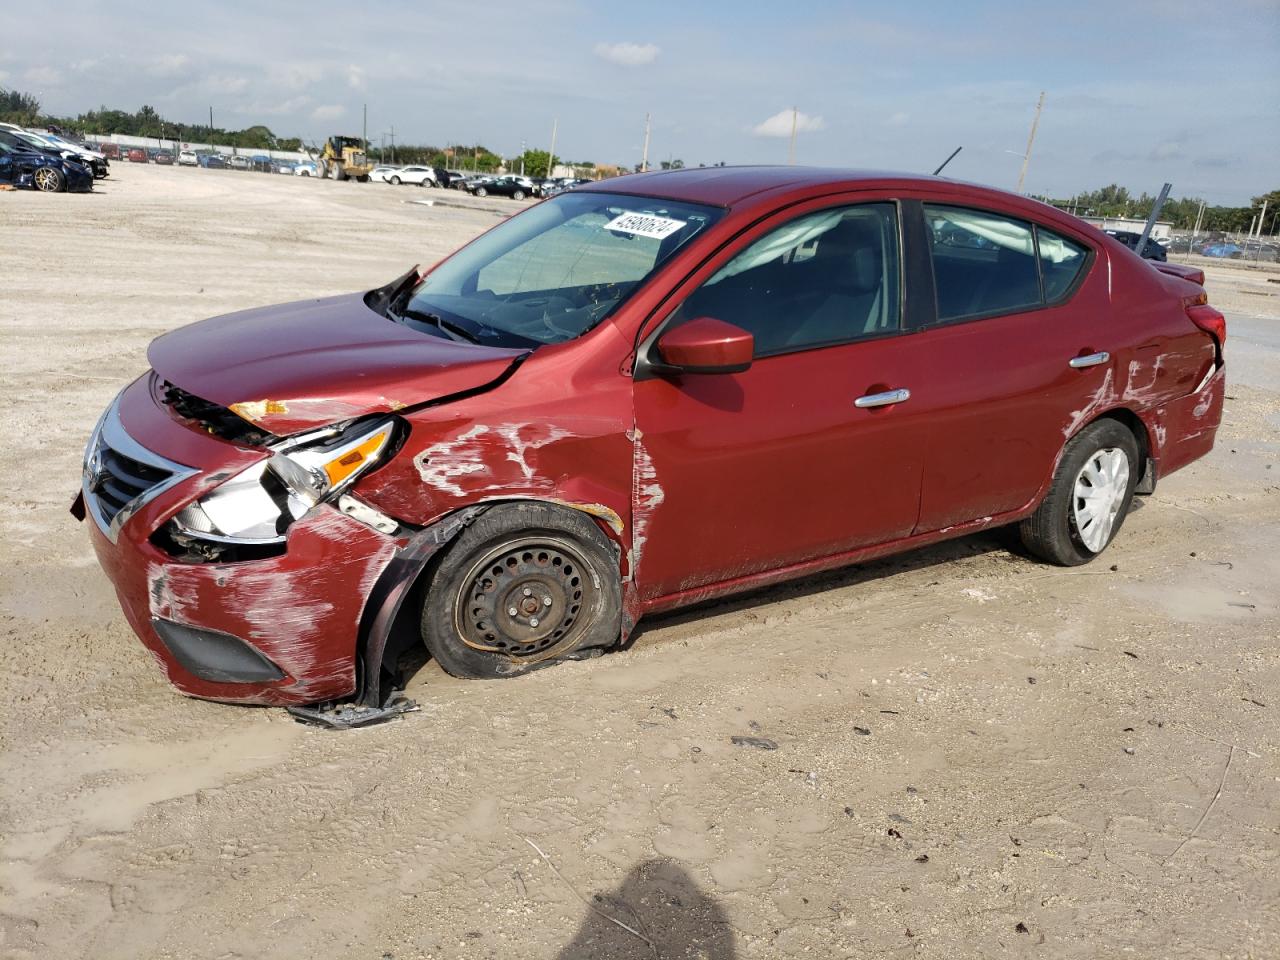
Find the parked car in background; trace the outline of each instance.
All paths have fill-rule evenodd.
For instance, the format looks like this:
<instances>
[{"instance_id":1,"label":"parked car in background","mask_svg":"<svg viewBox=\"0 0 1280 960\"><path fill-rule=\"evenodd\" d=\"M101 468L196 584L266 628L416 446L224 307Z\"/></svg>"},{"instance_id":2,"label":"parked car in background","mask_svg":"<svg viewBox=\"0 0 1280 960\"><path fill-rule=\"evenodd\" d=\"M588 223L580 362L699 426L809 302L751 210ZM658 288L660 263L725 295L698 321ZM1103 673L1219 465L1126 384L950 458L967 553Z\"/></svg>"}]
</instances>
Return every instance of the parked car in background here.
<instances>
[{"instance_id":1,"label":"parked car in background","mask_svg":"<svg viewBox=\"0 0 1280 960\"><path fill-rule=\"evenodd\" d=\"M178 153L177 161L178 165L187 166L199 166L199 161L198 156L194 151L188 150L183 150Z\"/></svg>"},{"instance_id":2,"label":"parked car in background","mask_svg":"<svg viewBox=\"0 0 1280 960\"><path fill-rule=\"evenodd\" d=\"M22 147L0 140L0 182L8 183L21 188L27 187L43 192L86 192L92 190L94 177L88 168L72 159Z\"/></svg>"},{"instance_id":3,"label":"parked car in background","mask_svg":"<svg viewBox=\"0 0 1280 960\"><path fill-rule=\"evenodd\" d=\"M262 172L269 173L274 172L273 162L269 156L265 155L254 155L250 157L251 169L257 172Z\"/></svg>"},{"instance_id":4,"label":"parked car in background","mask_svg":"<svg viewBox=\"0 0 1280 960\"><path fill-rule=\"evenodd\" d=\"M108 175L108 166L105 157L99 153L74 146L53 135L40 134L7 123L2 132L23 142L28 146L62 158L72 160L90 170L93 176L100 179Z\"/></svg>"},{"instance_id":5,"label":"parked car in background","mask_svg":"<svg viewBox=\"0 0 1280 960\"><path fill-rule=\"evenodd\" d=\"M166 150L159 150L154 155L154 162L159 165L173 165L175 160L174 155L170 152Z\"/></svg>"},{"instance_id":6,"label":"parked car in background","mask_svg":"<svg viewBox=\"0 0 1280 960\"><path fill-rule=\"evenodd\" d=\"M510 197L517 200L522 200L533 194L533 186L531 182L525 179L511 176L502 176L480 180L473 183L469 183L467 188L474 196L483 197L491 195Z\"/></svg>"},{"instance_id":7,"label":"parked car in background","mask_svg":"<svg viewBox=\"0 0 1280 960\"><path fill-rule=\"evenodd\" d=\"M109 160L119 160L123 159L120 145L113 142L104 142L99 145L100 152Z\"/></svg>"},{"instance_id":8,"label":"parked car in background","mask_svg":"<svg viewBox=\"0 0 1280 960\"><path fill-rule=\"evenodd\" d=\"M1141 255L1145 259L1161 262L1167 262L1167 249L1153 238L1149 237L1144 250ZM1141 239L1141 234L1136 232L1114 230L1108 229L1106 233L1135 251Z\"/></svg>"},{"instance_id":9,"label":"parked car in background","mask_svg":"<svg viewBox=\"0 0 1280 960\"><path fill-rule=\"evenodd\" d=\"M377 165L369 172L369 180L372 182L378 182L387 183L390 175L401 168L390 165Z\"/></svg>"},{"instance_id":10,"label":"parked car in background","mask_svg":"<svg viewBox=\"0 0 1280 960\"><path fill-rule=\"evenodd\" d=\"M319 164L314 161L305 161L295 164L292 171L295 176L314 177L319 177L320 173Z\"/></svg>"},{"instance_id":11,"label":"parked car in background","mask_svg":"<svg viewBox=\"0 0 1280 960\"><path fill-rule=\"evenodd\" d=\"M449 181L448 186L452 189L465 190L467 181L471 176L464 171L458 170L447 170L449 177Z\"/></svg>"},{"instance_id":12,"label":"parked car in background","mask_svg":"<svg viewBox=\"0 0 1280 960\"><path fill-rule=\"evenodd\" d=\"M214 152L202 153L198 155L200 165L208 169L225 169L228 167L227 158L221 154Z\"/></svg>"},{"instance_id":13,"label":"parked car in background","mask_svg":"<svg viewBox=\"0 0 1280 960\"><path fill-rule=\"evenodd\" d=\"M253 162L249 157L241 155L233 155L228 160L228 165L230 169L242 171L252 170L253 166Z\"/></svg>"},{"instance_id":14,"label":"parked car in background","mask_svg":"<svg viewBox=\"0 0 1280 960\"><path fill-rule=\"evenodd\" d=\"M638 174L574 190L510 217L421 276L415 268L379 289L236 313L166 333L150 345L148 370L110 403L89 440L76 507L131 626L181 692L238 703L301 704L350 698L377 708L394 679L393 623L421 641L444 670L461 677L502 678L624 644L640 617L1009 524L1034 556L1067 567L1095 561L1121 529L1134 497L1212 450L1224 403L1226 319L1208 304L1201 271L1140 260L1129 248L1056 209L1010 193L924 176L753 167ZM992 244L953 243L960 230Z\"/></svg>"},{"instance_id":15,"label":"parked car in background","mask_svg":"<svg viewBox=\"0 0 1280 960\"><path fill-rule=\"evenodd\" d=\"M272 163L272 171L277 174L292 174L294 165L291 161L275 160Z\"/></svg>"},{"instance_id":16,"label":"parked car in background","mask_svg":"<svg viewBox=\"0 0 1280 960\"><path fill-rule=\"evenodd\" d=\"M1218 241L1204 245L1199 252L1203 255L1209 257L1239 259L1243 257L1245 253L1244 248L1234 243L1225 241Z\"/></svg>"},{"instance_id":17,"label":"parked car in background","mask_svg":"<svg viewBox=\"0 0 1280 960\"><path fill-rule=\"evenodd\" d=\"M438 186L435 173L432 167L418 165L408 165L395 170L386 176L386 182L394 185L405 184L413 184L425 187L434 187Z\"/></svg>"},{"instance_id":18,"label":"parked car in background","mask_svg":"<svg viewBox=\"0 0 1280 960\"><path fill-rule=\"evenodd\" d=\"M147 152L141 148L134 147L129 149L127 155L128 161L134 163L147 163L149 159Z\"/></svg>"}]
</instances>

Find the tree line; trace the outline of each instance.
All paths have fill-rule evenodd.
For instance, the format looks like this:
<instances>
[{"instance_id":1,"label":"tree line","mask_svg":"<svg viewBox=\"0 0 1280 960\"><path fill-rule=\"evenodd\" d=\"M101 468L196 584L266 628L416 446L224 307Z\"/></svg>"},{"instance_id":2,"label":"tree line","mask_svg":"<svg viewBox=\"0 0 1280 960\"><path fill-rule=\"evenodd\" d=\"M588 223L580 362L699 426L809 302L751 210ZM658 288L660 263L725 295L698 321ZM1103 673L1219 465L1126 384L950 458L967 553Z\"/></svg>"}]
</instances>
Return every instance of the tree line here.
<instances>
[{"instance_id":1,"label":"tree line","mask_svg":"<svg viewBox=\"0 0 1280 960\"><path fill-rule=\"evenodd\" d=\"M108 135L113 134L224 145L238 148L298 151L304 149L300 138L280 138L264 125L254 125L242 130L231 130L206 124L185 124L165 119L151 106L143 105L136 113L103 107L80 114L73 118L43 113L39 99L28 93L0 88L0 121L26 126L55 127L81 134Z\"/></svg>"},{"instance_id":2,"label":"tree line","mask_svg":"<svg viewBox=\"0 0 1280 960\"><path fill-rule=\"evenodd\" d=\"M1145 192L1134 197L1127 188L1113 183L1099 189L1080 193L1068 199L1040 197L1045 202L1079 216L1110 217L1123 217L1146 220L1157 198ZM1202 232L1244 232L1261 212L1265 201L1267 213L1262 232L1273 233L1280 221L1272 216L1280 213L1280 189L1252 198L1249 207L1230 207L1205 204L1199 227ZM1170 198L1165 202L1158 219L1171 223L1175 229L1188 230L1194 228L1203 200L1197 197Z\"/></svg>"}]
</instances>

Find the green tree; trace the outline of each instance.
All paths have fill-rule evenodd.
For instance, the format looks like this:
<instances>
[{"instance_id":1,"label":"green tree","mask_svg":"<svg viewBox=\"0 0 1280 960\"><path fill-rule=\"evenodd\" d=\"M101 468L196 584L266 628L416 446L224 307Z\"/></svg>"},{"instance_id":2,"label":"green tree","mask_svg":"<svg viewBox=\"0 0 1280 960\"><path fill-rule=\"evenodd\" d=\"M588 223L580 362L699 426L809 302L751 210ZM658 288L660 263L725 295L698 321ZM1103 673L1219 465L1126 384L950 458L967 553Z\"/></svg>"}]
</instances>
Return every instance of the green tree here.
<instances>
[{"instance_id":1,"label":"green tree","mask_svg":"<svg viewBox=\"0 0 1280 960\"><path fill-rule=\"evenodd\" d=\"M554 165L551 155L548 151L536 150L526 150L522 156L516 159L513 168L515 172L519 172L521 168L521 161L523 161L523 170L525 175L531 177L548 177Z\"/></svg>"},{"instance_id":2,"label":"green tree","mask_svg":"<svg viewBox=\"0 0 1280 960\"><path fill-rule=\"evenodd\" d=\"M0 87L0 121L26 126L34 124L40 114L40 102L33 95L15 90L10 90Z\"/></svg>"}]
</instances>

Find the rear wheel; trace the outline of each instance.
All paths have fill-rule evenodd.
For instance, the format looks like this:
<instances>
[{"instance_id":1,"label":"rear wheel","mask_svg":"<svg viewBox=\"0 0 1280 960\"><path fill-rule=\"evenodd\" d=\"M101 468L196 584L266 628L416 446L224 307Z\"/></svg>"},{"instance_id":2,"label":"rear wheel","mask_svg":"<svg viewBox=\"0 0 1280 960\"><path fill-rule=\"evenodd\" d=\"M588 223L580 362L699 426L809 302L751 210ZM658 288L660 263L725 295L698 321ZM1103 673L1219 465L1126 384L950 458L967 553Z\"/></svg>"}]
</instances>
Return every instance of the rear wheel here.
<instances>
[{"instance_id":1,"label":"rear wheel","mask_svg":"<svg viewBox=\"0 0 1280 960\"><path fill-rule=\"evenodd\" d=\"M448 673L459 677L489 679L518 674L537 663L587 649L607 647L615 642L620 630L621 592L617 563L610 542L590 518L578 512L536 502L494 506L464 530L442 558L428 585L421 618L422 637L430 653Z\"/></svg>"},{"instance_id":2,"label":"rear wheel","mask_svg":"<svg viewBox=\"0 0 1280 960\"><path fill-rule=\"evenodd\" d=\"M1139 451L1137 442L1130 430L1115 420L1103 419L1087 427L1074 437L1065 447L1048 494L1032 516L1022 522L1019 533L1026 547L1038 557L1058 565L1071 566L1087 563L1104 551L1121 527L1130 506L1139 474Z\"/></svg>"},{"instance_id":3,"label":"rear wheel","mask_svg":"<svg viewBox=\"0 0 1280 960\"><path fill-rule=\"evenodd\" d=\"M393 185L401 185L401 179L397 176L393 176L389 178L389 183Z\"/></svg>"},{"instance_id":4,"label":"rear wheel","mask_svg":"<svg viewBox=\"0 0 1280 960\"><path fill-rule=\"evenodd\" d=\"M521 190L516 190L513 194L513 199L519 201L525 199L525 193Z\"/></svg>"},{"instance_id":5,"label":"rear wheel","mask_svg":"<svg viewBox=\"0 0 1280 960\"><path fill-rule=\"evenodd\" d=\"M62 172L52 167L38 167L33 175L33 180L37 189L44 192L59 192L65 189L65 178Z\"/></svg>"},{"instance_id":6,"label":"rear wheel","mask_svg":"<svg viewBox=\"0 0 1280 960\"><path fill-rule=\"evenodd\" d=\"M479 197L483 197L487 196L487 190L483 187L478 187L475 191L475 195Z\"/></svg>"},{"instance_id":7,"label":"rear wheel","mask_svg":"<svg viewBox=\"0 0 1280 960\"><path fill-rule=\"evenodd\" d=\"M335 164L333 168L333 179L340 181L346 181L346 170L340 165Z\"/></svg>"}]
</instances>

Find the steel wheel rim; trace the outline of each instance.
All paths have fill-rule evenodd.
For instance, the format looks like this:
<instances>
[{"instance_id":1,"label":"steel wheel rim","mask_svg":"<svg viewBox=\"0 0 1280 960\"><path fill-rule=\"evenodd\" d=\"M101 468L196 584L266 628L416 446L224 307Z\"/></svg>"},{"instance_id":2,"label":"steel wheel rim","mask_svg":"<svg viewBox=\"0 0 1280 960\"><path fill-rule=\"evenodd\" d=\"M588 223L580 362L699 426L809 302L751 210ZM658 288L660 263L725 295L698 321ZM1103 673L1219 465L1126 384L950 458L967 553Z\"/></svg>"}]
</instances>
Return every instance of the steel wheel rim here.
<instances>
[{"instance_id":1,"label":"steel wheel rim","mask_svg":"<svg viewBox=\"0 0 1280 960\"><path fill-rule=\"evenodd\" d=\"M56 189L57 179L54 171L46 167L38 169L35 173L34 178L37 186L44 191L51 191Z\"/></svg>"},{"instance_id":2,"label":"steel wheel rim","mask_svg":"<svg viewBox=\"0 0 1280 960\"><path fill-rule=\"evenodd\" d=\"M459 639L470 648L524 662L541 661L573 647L591 624L598 601L597 577L579 549L559 537L528 537L504 542L488 551L467 570L455 599L454 622Z\"/></svg>"},{"instance_id":3,"label":"steel wheel rim","mask_svg":"<svg viewBox=\"0 0 1280 960\"><path fill-rule=\"evenodd\" d=\"M1127 455L1119 448L1110 447L1098 450L1091 455L1078 473L1073 486L1072 516L1077 534L1084 546L1094 553L1099 553L1109 542L1127 492L1130 469Z\"/></svg>"}]
</instances>

